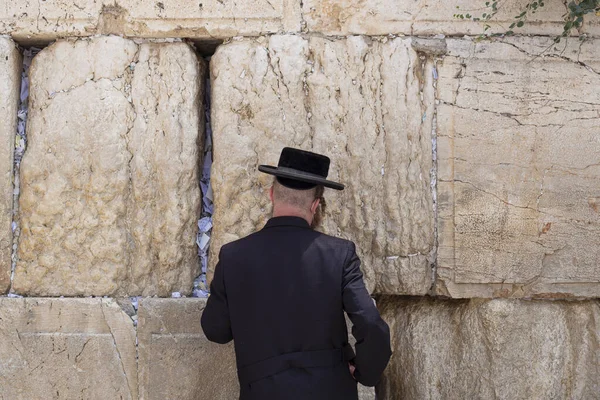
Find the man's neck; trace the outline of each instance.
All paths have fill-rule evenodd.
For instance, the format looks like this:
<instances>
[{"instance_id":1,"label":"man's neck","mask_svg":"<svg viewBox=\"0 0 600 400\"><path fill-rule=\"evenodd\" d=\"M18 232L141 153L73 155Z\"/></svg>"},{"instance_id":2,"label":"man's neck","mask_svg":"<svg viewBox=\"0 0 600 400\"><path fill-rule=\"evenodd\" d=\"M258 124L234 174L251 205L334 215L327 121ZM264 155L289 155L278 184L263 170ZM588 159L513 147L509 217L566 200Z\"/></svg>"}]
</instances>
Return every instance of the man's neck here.
<instances>
[{"instance_id":1,"label":"man's neck","mask_svg":"<svg viewBox=\"0 0 600 400\"><path fill-rule=\"evenodd\" d=\"M310 225L312 221L312 215L309 215L309 213L305 213L295 208L291 207L282 206L274 207L273 213L273 217L290 216L299 217L305 219Z\"/></svg>"}]
</instances>

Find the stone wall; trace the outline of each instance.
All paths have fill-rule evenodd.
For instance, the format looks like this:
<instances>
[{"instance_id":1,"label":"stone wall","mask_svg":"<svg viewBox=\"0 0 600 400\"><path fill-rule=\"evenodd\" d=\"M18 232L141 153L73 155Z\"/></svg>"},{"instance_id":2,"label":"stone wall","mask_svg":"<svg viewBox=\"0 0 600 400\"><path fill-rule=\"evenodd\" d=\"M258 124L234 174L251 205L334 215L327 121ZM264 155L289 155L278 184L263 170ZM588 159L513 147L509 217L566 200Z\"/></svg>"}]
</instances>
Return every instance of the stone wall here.
<instances>
[{"instance_id":1,"label":"stone wall","mask_svg":"<svg viewBox=\"0 0 600 400\"><path fill-rule=\"evenodd\" d=\"M199 167L203 136L202 90L204 66L192 49L184 43L171 44L149 43L138 45L132 41L113 36L54 43L35 56L31 68L28 137L29 143L21 167L20 223L22 228L14 286L15 292L30 295L170 295L174 290L190 294L193 280L199 271L195 234L200 211Z\"/></svg>"},{"instance_id":2,"label":"stone wall","mask_svg":"<svg viewBox=\"0 0 600 400\"><path fill-rule=\"evenodd\" d=\"M554 45L551 39L562 31L563 2L549 1L514 37L475 41L483 26L451 17L454 13L482 8L483 1L444 2L371 0L253 0L237 4L227 0L188 1L23 1L9 1L0 8L0 154L0 273L0 356L0 397L15 399L49 398L62 399L234 399L238 393L233 347L213 345L204 338L199 323L205 299L164 297L190 295L200 270L196 237L202 204L199 182L203 160L205 77L210 76L214 214L208 275L210 281L220 246L262 227L269 215L268 189L272 178L256 171L257 164L276 164L283 145L326 153L332 157L330 178L347 184L345 192L326 191L328 210L322 231L356 241L368 287L391 328L394 355L377 390L379 399L497 398L502 399L600 399L597 379L600 349L600 184L600 113L600 18L590 16L576 34L587 38ZM12 165L19 101L28 101L27 148L19 170ZM491 32L505 31L524 3L520 0L503 1ZM27 85L21 87L22 51L16 45L45 47L33 60ZM361 388L361 400L374 399L373 389Z\"/></svg>"},{"instance_id":3,"label":"stone wall","mask_svg":"<svg viewBox=\"0 0 600 400\"><path fill-rule=\"evenodd\" d=\"M215 221L213 250L216 255L221 244L248 234L264 225L269 212L268 188L272 181L270 176L259 176L254 172L261 163L276 165L282 147L290 145L328 154L332 159L330 178L348 183L348 188L339 194L326 196L329 213L324 228L326 232L350 238L357 243L365 266L363 270L371 291L389 294L426 294L431 284L430 258L433 248L433 210L430 186L431 154L431 128L433 116L434 92L432 84L432 62L422 63L408 39L399 38L383 41L358 36L337 40L278 35L263 39L244 39L219 47L211 62L211 75L213 83L213 110L214 148L213 183L215 190ZM232 154L231 147L239 147L239 151Z\"/></svg>"},{"instance_id":4,"label":"stone wall","mask_svg":"<svg viewBox=\"0 0 600 400\"><path fill-rule=\"evenodd\" d=\"M572 43L549 51L543 59L534 56L549 44L549 38L519 38L500 43L472 44L457 40L448 40L448 55L440 66L438 93L440 104L437 112L438 152L439 241L437 293L454 297L538 297L563 298L600 296L600 235L599 204L600 186L595 183L600 175L598 124L600 73L599 41Z\"/></svg>"},{"instance_id":5,"label":"stone wall","mask_svg":"<svg viewBox=\"0 0 600 400\"><path fill-rule=\"evenodd\" d=\"M575 302L557 301L530 301L499 299L488 300L478 299L460 300L408 299L380 300L379 305L385 319L389 321L393 332L392 345L394 352L390 365L380 386L380 394L387 399L594 399L600 394L598 351L600 336L600 302L596 300Z\"/></svg>"},{"instance_id":6,"label":"stone wall","mask_svg":"<svg viewBox=\"0 0 600 400\"><path fill-rule=\"evenodd\" d=\"M200 325L200 318L206 299L145 299L139 302L137 332L129 315L133 310L129 299L87 298L2 298L0 302L0 317L3 322L0 332L0 362L3 367L0 373L0 397L15 399L51 398L56 399L161 399L172 398L191 399L206 398L230 400L237 394L237 378L232 346L220 346L210 342L203 336Z\"/></svg>"}]
</instances>

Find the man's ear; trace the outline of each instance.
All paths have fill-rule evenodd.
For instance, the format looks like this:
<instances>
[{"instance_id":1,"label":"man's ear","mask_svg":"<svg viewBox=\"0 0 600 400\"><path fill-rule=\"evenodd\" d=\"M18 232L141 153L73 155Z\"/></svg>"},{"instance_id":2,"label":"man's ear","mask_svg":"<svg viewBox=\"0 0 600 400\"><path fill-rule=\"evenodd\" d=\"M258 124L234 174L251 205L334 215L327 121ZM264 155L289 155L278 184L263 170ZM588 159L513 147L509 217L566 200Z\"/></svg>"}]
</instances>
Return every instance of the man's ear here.
<instances>
[{"instance_id":1,"label":"man's ear","mask_svg":"<svg viewBox=\"0 0 600 400\"><path fill-rule=\"evenodd\" d=\"M274 190L273 186L271 186L269 192L269 197L272 203L274 200L273 192Z\"/></svg>"},{"instance_id":2,"label":"man's ear","mask_svg":"<svg viewBox=\"0 0 600 400\"><path fill-rule=\"evenodd\" d=\"M320 198L314 200L311 206L311 213L315 213L317 208L320 203Z\"/></svg>"}]
</instances>

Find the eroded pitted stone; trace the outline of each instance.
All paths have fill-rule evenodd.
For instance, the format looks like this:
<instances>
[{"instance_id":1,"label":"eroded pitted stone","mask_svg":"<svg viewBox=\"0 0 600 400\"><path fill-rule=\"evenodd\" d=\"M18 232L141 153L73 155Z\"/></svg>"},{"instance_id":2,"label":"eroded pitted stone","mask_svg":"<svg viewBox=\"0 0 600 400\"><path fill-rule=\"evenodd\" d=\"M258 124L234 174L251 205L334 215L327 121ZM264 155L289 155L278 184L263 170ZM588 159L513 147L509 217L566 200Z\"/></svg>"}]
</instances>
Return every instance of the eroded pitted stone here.
<instances>
[{"instance_id":1,"label":"eroded pitted stone","mask_svg":"<svg viewBox=\"0 0 600 400\"><path fill-rule=\"evenodd\" d=\"M0 377L0 397L14 399L70 398L137 400L136 335L132 321L112 299L78 299L0 298L0 305Z\"/></svg>"},{"instance_id":2,"label":"eroded pitted stone","mask_svg":"<svg viewBox=\"0 0 600 400\"><path fill-rule=\"evenodd\" d=\"M378 397L388 399L488 399L536 399L561 398L596 399L600 391L598 358L600 337L600 303L596 300L577 302L555 301L533 301L505 299L481 300L446 300L386 298L378 302L383 317L391 327L393 355L378 390Z\"/></svg>"},{"instance_id":3,"label":"eroded pitted stone","mask_svg":"<svg viewBox=\"0 0 600 400\"><path fill-rule=\"evenodd\" d=\"M232 343L221 345L209 342L204 335L200 323L202 312L206 304L206 299L161 299L145 298L140 303L138 325L138 335L140 394L140 399L148 400L171 399L191 400L202 399L229 400L239 397L239 392L234 351Z\"/></svg>"},{"instance_id":4,"label":"eroded pitted stone","mask_svg":"<svg viewBox=\"0 0 600 400\"><path fill-rule=\"evenodd\" d=\"M393 39L384 43L361 37L333 40L313 37L308 40L295 36L273 36L267 39L235 41L219 48L211 61L213 96L214 165L211 179L215 194L215 208L211 263L215 264L220 246L262 227L271 212L267 190L273 177L257 172L257 164L276 164L283 146L297 147L326 154L332 159L329 177L347 184L344 192L326 191L328 211L324 226L325 232L354 240L357 244L368 286L373 292L424 294L432 284L428 256L433 246L432 198L430 189L431 149L431 124L433 112L432 62L419 58L408 39Z\"/></svg>"},{"instance_id":5,"label":"eroded pitted stone","mask_svg":"<svg viewBox=\"0 0 600 400\"><path fill-rule=\"evenodd\" d=\"M6 2L0 10L0 33L11 35L20 41L28 42L47 41L65 37L90 36L100 34L114 34L135 37L160 38L202 38L211 40L241 35L249 36L280 32L299 32L301 20L300 2L291 0L256 0L240 2L234 2L218 0L165 0L154 2L135 0L82 0L75 3L65 0L48 1L23 0Z\"/></svg>"},{"instance_id":6,"label":"eroded pitted stone","mask_svg":"<svg viewBox=\"0 0 600 400\"><path fill-rule=\"evenodd\" d=\"M12 40L0 37L0 163L0 293L5 293L10 285L12 244L13 238L11 225L12 221L13 197L13 165L15 136L17 129L17 113L18 109L21 77L21 56Z\"/></svg>"},{"instance_id":7,"label":"eroded pitted stone","mask_svg":"<svg viewBox=\"0 0 600 400\"><path fill-rule=\"evenodd\" d=\"M14 287L17 292L38 295L168 295L173 291L189 293L198 270L197 250L195 245L196 225L200 210L200 192L198 184L198 156L203 140L201 97L204 67L191 48L182 43L137 45L131 41L116 37L100 37L87 41L60 41L41 52L34 60L31 70L31 94L28 131L29 146L22 161L20 211L22 229Z\"/></svg>"},{"instance_id":8,"label":"eroded pitted stone","mask_svg":"<svg viewBox=\"0 0 600 400\"><path fill-rule=\"evenodd\" d=\"M397 34L414 35L478 35L484 33L503 33L508 31L510 24L516 21L515 17L525 10L526 3L516 0L497 2L498 13L489 21L473 21L468 18L456 18L455 14L471 15L482 19L483 14L492 14L491 2L476 0L435 1L425 0L398 1L386 0L304 0L303 5L303 16L309 31L333 35L350 35L354 34L377 35ZM539 35L559 35L563 33L565 6L560 2L546 2L544 7L539 7L535 13L528 12L526 24L522 27L513 29L516 34ZM594 35L599 32L600 24L592 17L588 17L581 31ZM489 30L483 31L486 23L490 26Z\"/></svg>"},{"instance_id":9,"label":"eroded pitted stone","mask_svg":"<svg viewBox=\"0 0 600 400\"><path fill-rule=\"evenodd\" d=\"M506 43L474 43L463 40L448 40L448 54L440 67L438 93L441 103L437 111L439 238L437 292L455 297L598 297L600 293L600 189L597 183L600 176L598 122L600 75L599 41L594 40L549 50L542 57L536 57L552 44L549 38L512 39Z\"/></svg>"}]
</instances>

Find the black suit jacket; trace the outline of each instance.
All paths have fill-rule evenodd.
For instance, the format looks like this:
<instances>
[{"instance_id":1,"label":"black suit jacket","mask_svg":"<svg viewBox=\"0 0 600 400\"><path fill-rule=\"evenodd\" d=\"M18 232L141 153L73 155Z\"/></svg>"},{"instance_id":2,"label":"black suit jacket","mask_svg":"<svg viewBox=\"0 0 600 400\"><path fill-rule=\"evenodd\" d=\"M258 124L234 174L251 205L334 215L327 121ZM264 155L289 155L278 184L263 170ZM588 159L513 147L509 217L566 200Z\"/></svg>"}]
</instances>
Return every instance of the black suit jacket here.
<instances>
[{"instance_id":1,"label":"black suit jacket","mask_svg":"<svg viewBox=\"0 0 600 400\"><path fill-rule=\"evenodd\" d=\"M202 316L202 327L207 338L213 342L224 343L234 340L240 386L240 400L310 399L315 400L357 399L356 383L349 373L347 361L355 363L357 381L365 385L374 387L391 357L389 327L382 319L365 287L354 243L317 232L301 217L272 217L262 230L222 247L211 286L211 293ZM349 349L344 310L353 322L353 334L356 339L356 355Z\"/></svg>"}]
</instances>

